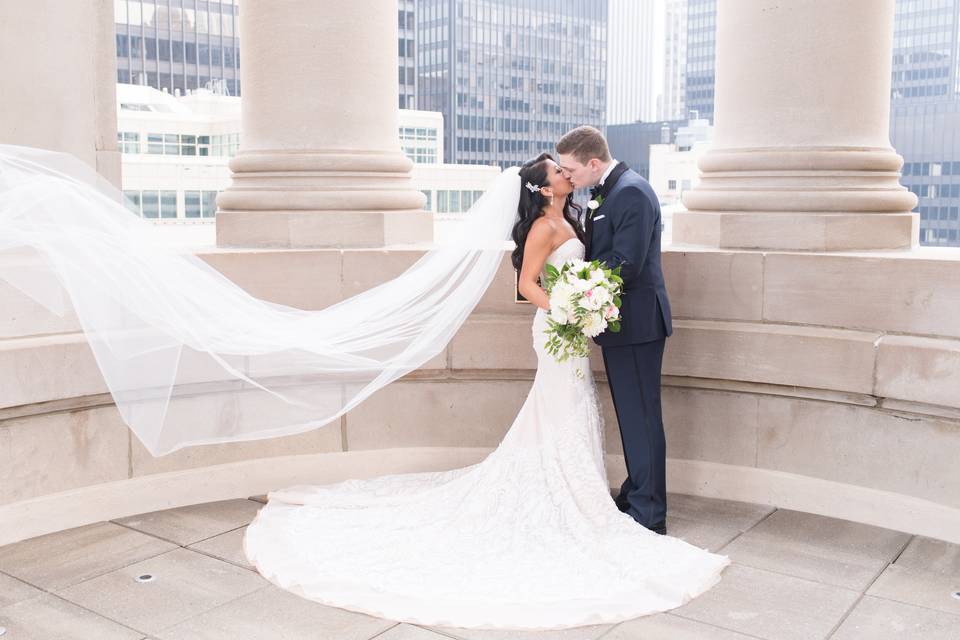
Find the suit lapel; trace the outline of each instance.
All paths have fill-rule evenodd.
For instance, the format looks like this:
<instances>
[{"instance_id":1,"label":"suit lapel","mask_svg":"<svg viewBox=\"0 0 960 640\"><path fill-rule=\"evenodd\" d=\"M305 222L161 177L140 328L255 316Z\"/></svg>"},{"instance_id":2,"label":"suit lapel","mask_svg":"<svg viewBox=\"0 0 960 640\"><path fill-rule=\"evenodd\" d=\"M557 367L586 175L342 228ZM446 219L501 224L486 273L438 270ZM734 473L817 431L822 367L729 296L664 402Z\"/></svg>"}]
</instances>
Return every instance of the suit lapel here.
<instances>
[{"instance_id":1,"label":"suit lapel","mask_svg":"<svg viewBox=\"0 0 960 640\"><path fill-rule=\"evenodd\" d=\"M586 218L585 229L585 235L587 240L586 249L586 256L592 259L592 253L594 220L596 216L604 206L607 196L612 190L620 178L629 168L624 162L619 162L614 168L601 186L597 196L602 198L600 206L596 209L588 209Z\"/></svg>"}]
</instances>

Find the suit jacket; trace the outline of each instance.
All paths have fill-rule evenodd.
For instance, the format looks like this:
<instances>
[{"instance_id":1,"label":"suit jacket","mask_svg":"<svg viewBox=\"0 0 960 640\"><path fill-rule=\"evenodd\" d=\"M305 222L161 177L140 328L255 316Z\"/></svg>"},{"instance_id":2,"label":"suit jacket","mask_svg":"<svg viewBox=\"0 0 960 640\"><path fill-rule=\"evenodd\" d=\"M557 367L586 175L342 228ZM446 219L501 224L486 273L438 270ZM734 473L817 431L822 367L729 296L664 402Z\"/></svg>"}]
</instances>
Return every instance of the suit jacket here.
<instances>
[{"instance_id":1,"label":"suit jacket","mask_svg":"<svg viewBox=\"0 0 960 640\"><path fill-rule=\"evenodd\" d=\"M658 198L649 183L621 162L598 189L603 198L601 205L591 212L588 208L585 229L588 241L586 255L587 260L600 260L611 268L620 267L624 285L621 310L621 331L617 333L606 331L595 338L595 342L602 346L617 346L643 343L664 338L672 334L672 318L661 266L661 213Z\"/></svg>"}]
</instances>

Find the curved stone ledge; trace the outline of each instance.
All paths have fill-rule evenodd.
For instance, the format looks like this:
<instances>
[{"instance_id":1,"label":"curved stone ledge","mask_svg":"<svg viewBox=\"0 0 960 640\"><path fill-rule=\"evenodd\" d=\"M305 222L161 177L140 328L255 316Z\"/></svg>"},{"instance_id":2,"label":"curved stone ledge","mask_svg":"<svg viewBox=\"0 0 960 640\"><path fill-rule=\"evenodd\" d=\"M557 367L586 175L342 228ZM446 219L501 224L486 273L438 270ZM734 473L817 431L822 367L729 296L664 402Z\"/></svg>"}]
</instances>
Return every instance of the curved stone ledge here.
<instances>
[{"instance_id":1,"label":"curved stone ledge","mask_svg":"<svg viewBox=\"0 0 960 640\"><path fill-rule=\"evenodd\" d=\"M960 258L960 250L922 247L908 252L870 252L835 254L733 251L669 245L663 252L663 267L674 316L698 320L735 320L907 334L928 337L960 338ZM305 309L319 309L378 284L410 267L424 252L423 248L397 247L384 249L218 250L201 252L197 255L257 297ZM78 330L74 317L58 318L16 290L0 284L0 339ZM475 311L530 318L533 306L514 302L514 272L505 251L502 266Z\"/></svg>"},{"instance_id":2,"label":"curved stone ledge","mask_svg":"<svg viewBox=\"0 0 960 640\"><path fill-rule=\"evenodd\" d=\"M346 415L341 422L295 436L260 441L188 448L161 458L151 457L121 422L114 407L97 407L0 421L0 504L13 504L105 482L205 469L260 459L265 466L292 454L433 447L495 447L511 424L530 387L529 371L526 378L478 380L405 380L392 384ZM960 420L905 413L854 402L859 396L745 383L669 378L662 394L669 457L781 473L895 494L903 500L925 501L960 510L960 473L953 453L960 448ZM606 384L600 382L601 408L606 421L605 448L610 455L620 454L620 437ZM396 412L401 403L410 410ZM837 517L850 517L837 509Z\"/></svg>"},{"instance_id":3,"label":"curved stone ledge","mask_svg":"<svg viewBox=\"0 0 960 640\"><path fill-rule=\"evenodd\" d=\"M0 506L0 545L87 524L159 510L267 493L276 488L301 484L326 484L346 479L419 471L436 471L466 466L482 460L491 450L487 448L423 447L291 456L253 460L103 483L11 504ZM775 471L684 459L668 459L668 487L673 492L766 504L870 524L960 543L960 509L883 491ZM606 463L611 486L618 484L623 463L622 455L608 455Z\"/></svg>"},{"instance_id":4,"label":"curved stone ledge","mask_svg":"<svg viewBox=\"0 0 960 640\"><path fill-rule=\"evenodd\" d=\"M663 374L680 378L713 379L874 396L876 405L886 399L960 410L960 340L922 338L863 331L781 324L679 319L674 321L674 335L667 342ZM0 390L0 409L21 407L106 393L106 389L82 332L49 336L0 340L0 378L8 381ZM488 379L497 372L535 370L537 357L531 347L530 318L495 314L473 314L443 352L410 377L422 381ZM600 349L592 349L591 368L600 375L603 371ZM218 380L213 371L208 377L198 378L198 384Z\"/></svg>"}]
</instances>

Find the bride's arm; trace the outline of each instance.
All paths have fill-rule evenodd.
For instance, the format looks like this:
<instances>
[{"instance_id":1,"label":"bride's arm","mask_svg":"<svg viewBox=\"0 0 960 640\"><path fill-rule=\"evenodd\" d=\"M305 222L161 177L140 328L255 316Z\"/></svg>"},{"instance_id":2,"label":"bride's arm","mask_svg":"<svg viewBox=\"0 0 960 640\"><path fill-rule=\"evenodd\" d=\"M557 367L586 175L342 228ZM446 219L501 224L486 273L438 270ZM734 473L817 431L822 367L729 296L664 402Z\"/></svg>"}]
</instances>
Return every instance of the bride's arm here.
<instances>
[{"instance_id":1,"label":"bride's arm","mask_svg":"<svg viewBox=\"0 0 960 640\"><path fill-rule=\"evenodd\" d=\"M538 285L537 281L551 250L554 231L546 221L542 219L536 221L528 234L524 247L524 253L521 271L518 280L518 290L528 301L545 310L549 310L549 298L546 292Z\"/></svg>"}]
</instances>

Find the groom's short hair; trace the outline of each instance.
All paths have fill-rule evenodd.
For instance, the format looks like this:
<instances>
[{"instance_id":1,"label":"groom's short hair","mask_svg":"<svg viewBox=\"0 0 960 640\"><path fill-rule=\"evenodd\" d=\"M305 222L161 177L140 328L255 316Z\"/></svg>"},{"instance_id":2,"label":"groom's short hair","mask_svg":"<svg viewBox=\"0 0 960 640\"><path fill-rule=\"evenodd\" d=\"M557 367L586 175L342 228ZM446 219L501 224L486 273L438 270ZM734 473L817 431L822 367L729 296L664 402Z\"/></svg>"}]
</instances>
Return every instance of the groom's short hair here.
<instances>
[{"instance_id":1,"label":"groom's short hair","mask_svg":"<svg viewBox=\"0 0 960 640\"><path fill-rule=\"evenodd\" d=\"M572 155L582 164L588 163L590 159L595 158L608 163L611 159L608 145L602 133L594 127L584 125L573 129L562 136L556 146L557 154Z\"/></svg>"}]
</instances>

